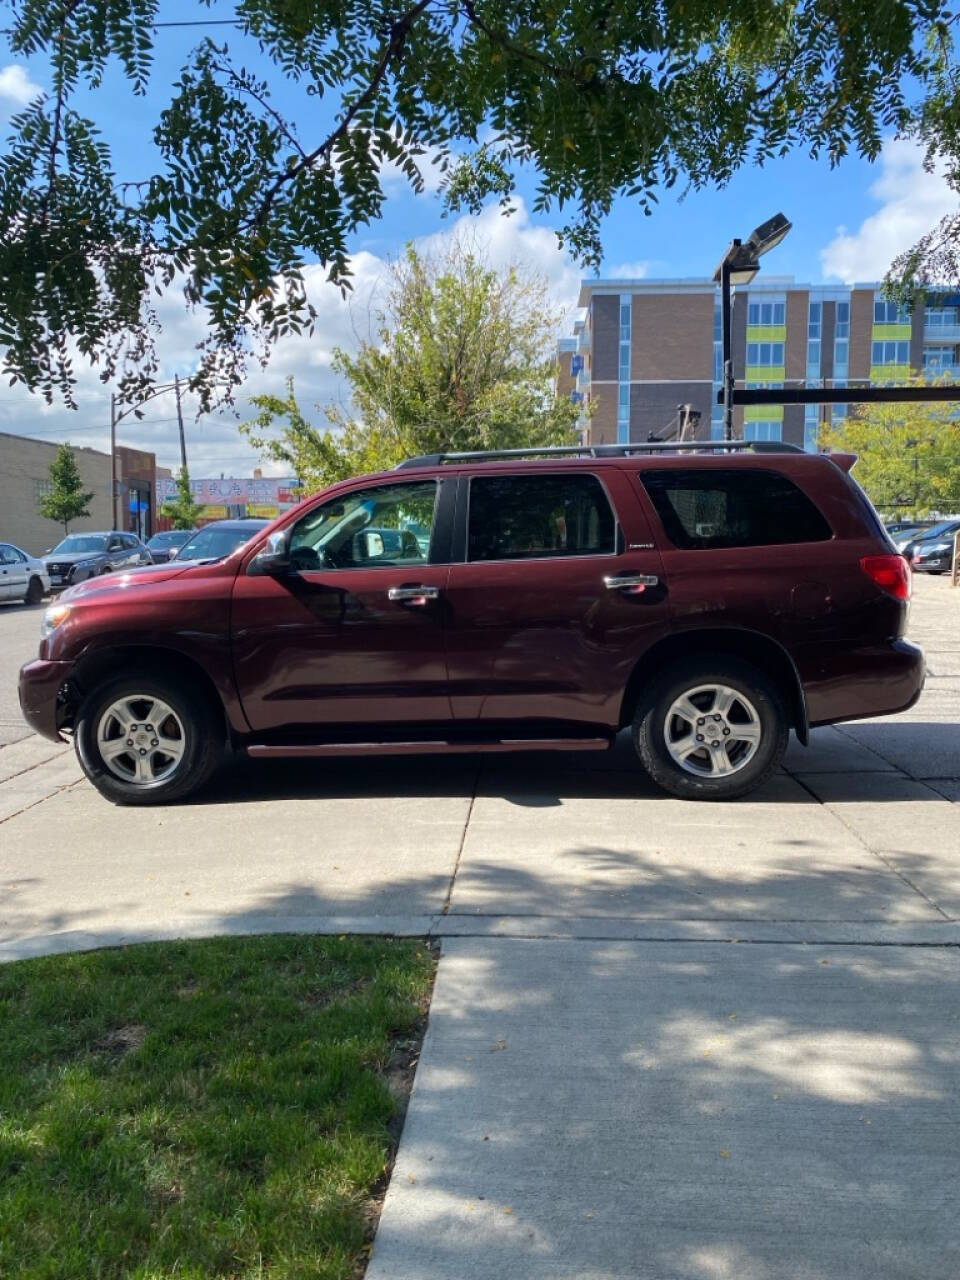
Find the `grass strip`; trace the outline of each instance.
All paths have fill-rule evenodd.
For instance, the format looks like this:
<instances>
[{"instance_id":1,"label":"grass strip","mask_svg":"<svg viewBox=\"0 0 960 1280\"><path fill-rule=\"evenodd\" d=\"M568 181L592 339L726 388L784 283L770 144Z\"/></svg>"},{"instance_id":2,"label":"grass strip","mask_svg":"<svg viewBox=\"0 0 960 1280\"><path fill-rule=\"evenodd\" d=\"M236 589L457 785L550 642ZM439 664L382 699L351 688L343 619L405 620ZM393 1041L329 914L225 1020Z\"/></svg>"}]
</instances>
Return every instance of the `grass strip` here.
<instances>
[{"instance_id":1,"label":"grass strip","mask_svg":"<svg viewBox=\"0 0 960 1280\"><path fill-rule=\"evenodd\" d=\"M80 955L27 960L0 967L0 1275L9 1280L349 1280L361 1276L389 1166L426 1018L436 959L423 940L272 936L141 945Z\"/></svg>"}]
</instances>

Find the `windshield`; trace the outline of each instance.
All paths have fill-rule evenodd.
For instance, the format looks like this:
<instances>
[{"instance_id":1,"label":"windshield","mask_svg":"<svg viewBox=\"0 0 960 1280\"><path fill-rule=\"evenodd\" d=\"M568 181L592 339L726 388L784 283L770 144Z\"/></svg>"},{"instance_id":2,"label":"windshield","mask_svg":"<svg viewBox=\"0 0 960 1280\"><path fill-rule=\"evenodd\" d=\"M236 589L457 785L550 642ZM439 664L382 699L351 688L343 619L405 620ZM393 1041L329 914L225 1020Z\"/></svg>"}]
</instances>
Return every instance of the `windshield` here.
<instances>
[{"instance_id":1,"label":"windshield","mask_svg":"<svg viewBox=\"0 0 960 1280\"><path fill-rule=\"evenodd\" d=\"M148 548L175 546L181 545L191 538L193 532L188 530L186 531L169 531L156 534L151 538L147 544Z\"/></svg>"},{"instance_id":2,"label":"windshield","mask_svg":"<svg viewBox=\"0 0 960 1280\"><path fill-rule=\"evenodd\" d=\"M924 534L924 540L953 532L960 522L955 519L951 519L942 522L926 530Z\"/></svg>"},{"instance_id":3,"label":"windshield","mask_svg":"<svg viewBox=\"0 0 960 1280\"><path fill-rule=\"evenodd\" d=\"M250 540L267 522L263 521L251 522L240 528L220 528L209 526L195 533L177 552L176 558L181 560L222 559Z\"/></svg>"},{"instance_id":4,"label":"windshield","mask_svg":"<svg viewBox=\"0 0 960 1280\"><path fill-rule=\"evenodd\" d=\"M55 547L53 553L73 554L78 553L100 553L105 551L107 542L106 537L93 535L69 535Z\"/></svg>"}]
</instances>

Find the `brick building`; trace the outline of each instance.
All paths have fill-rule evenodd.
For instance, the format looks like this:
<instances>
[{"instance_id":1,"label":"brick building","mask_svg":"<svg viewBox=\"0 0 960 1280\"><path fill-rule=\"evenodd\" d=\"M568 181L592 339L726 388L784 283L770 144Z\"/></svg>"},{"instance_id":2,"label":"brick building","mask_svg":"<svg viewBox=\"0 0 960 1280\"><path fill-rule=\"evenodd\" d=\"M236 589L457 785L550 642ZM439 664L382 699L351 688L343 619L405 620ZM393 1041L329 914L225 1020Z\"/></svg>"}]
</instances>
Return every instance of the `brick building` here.
<instances>
[{"instance_id":1,"label":"brick building","mask_svg":"<svg viewBox=\"0 0 960 1280\"><path fill-rule=\"evenodd\" d=\"M559 342L559 389L590 405L591 415L582 419L586 440L596 443L639 441L675 433L678 405L689 404L699 413L698 438L722 438L722 409L716 402L722 381L720 294L713 282L705 279L631 280L596 280L582 282L579 303L583 311L572 336ZM791 278L762 277L734 292L732 318L733 359L739 387L845 387L899 381L912 372L957 371L960 340L960 297L949 297L908 314L883 300L878 283L846 287L797 284ZM815 450L821 423L847 414L847 404L735 408L734 429L738 439L781 440Z\"/></svg>"},{"instance_id":2,"label":"brick building","mask_svg":"<svg viewBox=\"0 0 960 1280\"><path fill-rule=\"evenodd\" d=\"M38 554L57 543L63 536L62 526L41 516L38 509L38 501L50 488L49 468L56 456L58 444L0 432L0 540L8 540L32 554ZM117 446L117 525L121 529L140 533L145 539L154 532L153 497L156 485L156 467L154 454ZM70 522L72 531L110 530L113 526L113 506L111 496L111 458L109 453L71 445L85 490L94 494L89 505L90 516Z\"/></svg>"}]
</instances>

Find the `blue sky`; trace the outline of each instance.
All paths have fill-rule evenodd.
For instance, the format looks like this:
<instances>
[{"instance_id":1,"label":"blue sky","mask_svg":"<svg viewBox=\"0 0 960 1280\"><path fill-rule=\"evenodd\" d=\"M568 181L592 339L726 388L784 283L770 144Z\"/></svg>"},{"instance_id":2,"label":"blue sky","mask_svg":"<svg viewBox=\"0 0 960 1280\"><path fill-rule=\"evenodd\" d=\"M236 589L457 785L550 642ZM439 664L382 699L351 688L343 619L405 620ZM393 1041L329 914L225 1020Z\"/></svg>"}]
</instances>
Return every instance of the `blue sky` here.
<instances>
[{"instance_id":1,"label":"blue sky","mask_svg":"<svg viewBox=\"0 0 960 1280\"><path fill-rule=\"evenodd\" d=\"M723 191L690 192L681 200L676 190L663 192L658 210L648 219L633 201L621 200L604 224L604 275L710 276L728 240L780 210L795 224L789 237L764 263L765 272L813 281L878 279L895 254L957 205L940 176L923 174L915 147L890 141L877 165L850 158L836 169L798 154L765 167L744 169ZM445 219L435 190L416 197L399 178L390 180L385 218L358 232L354 244L357 289L348 305L323 283L319 269L310 276L313 295L323 314L315 339L290 341L275 356L268 371L252 376L247 392L281 389L285 375L293 374L304 405L344 397L329 367L330 349L366 329L368 308L386 261L408 242L450 233L453 225L469 226L472 220ZM136 100L118 68L109 73L102 88L76 103L101 123L121 178L147 177L152 156L151 128L170 97L172 81L204 29L181 28L158 31L155 65L147 97ZM552 228L565 220L561 212L530 217L535 185L532 175L520 182L518 214L506 221L491 207L473 227L494 262L526 261L549 276L558 307L568 312L575 302L580 269L556 248ZM19 391L5 391L0 399L0 429L52 439L67 437L94 447L104 447L108 395L93 375L80 378L81 410L48 409ZM191 425L193 474L248 473L258 459L237 436L234 419L222 417ZM161 347L165 374L190 368L193 345L203 330L203 316L187 314L173 299L163 308L165 332ZM0 111L6 117L47 80L43 61L0 62ZM176 464L176 431L159 400L148 424L124 424L123 442L156 450L160 463ZM320 104L281 82L274 101L298 121L305 144L322 135L333 104ZM209 28L212 37L228 42L243 66L260 66L256 46L231 28ZM195 19L208 13L193 1L171 0L163 6L163 20ZM228 16L229 6L212 6L210 17Z\"/></svg>"}]
</instances>

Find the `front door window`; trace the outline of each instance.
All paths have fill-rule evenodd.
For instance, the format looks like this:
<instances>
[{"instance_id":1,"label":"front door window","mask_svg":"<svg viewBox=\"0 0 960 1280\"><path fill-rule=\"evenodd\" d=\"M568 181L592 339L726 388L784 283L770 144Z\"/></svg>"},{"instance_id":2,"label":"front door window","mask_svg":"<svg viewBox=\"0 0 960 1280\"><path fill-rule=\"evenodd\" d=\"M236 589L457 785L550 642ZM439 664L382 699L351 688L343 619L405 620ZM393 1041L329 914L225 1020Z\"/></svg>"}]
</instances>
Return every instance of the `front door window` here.
<instances>
[{"instance_id":1,"label":"front door window","mask_svg":"<svg viewBox=\"0 0 960 1280\"><path fill-rule=\"evenodd\" d=\"M416 567L428 564L437 495L437 482L430 480L369 487L324 504L305 515L293 528L290 546L291 560L295 568L304 571Z\"/></svg>"}]
</instances>

